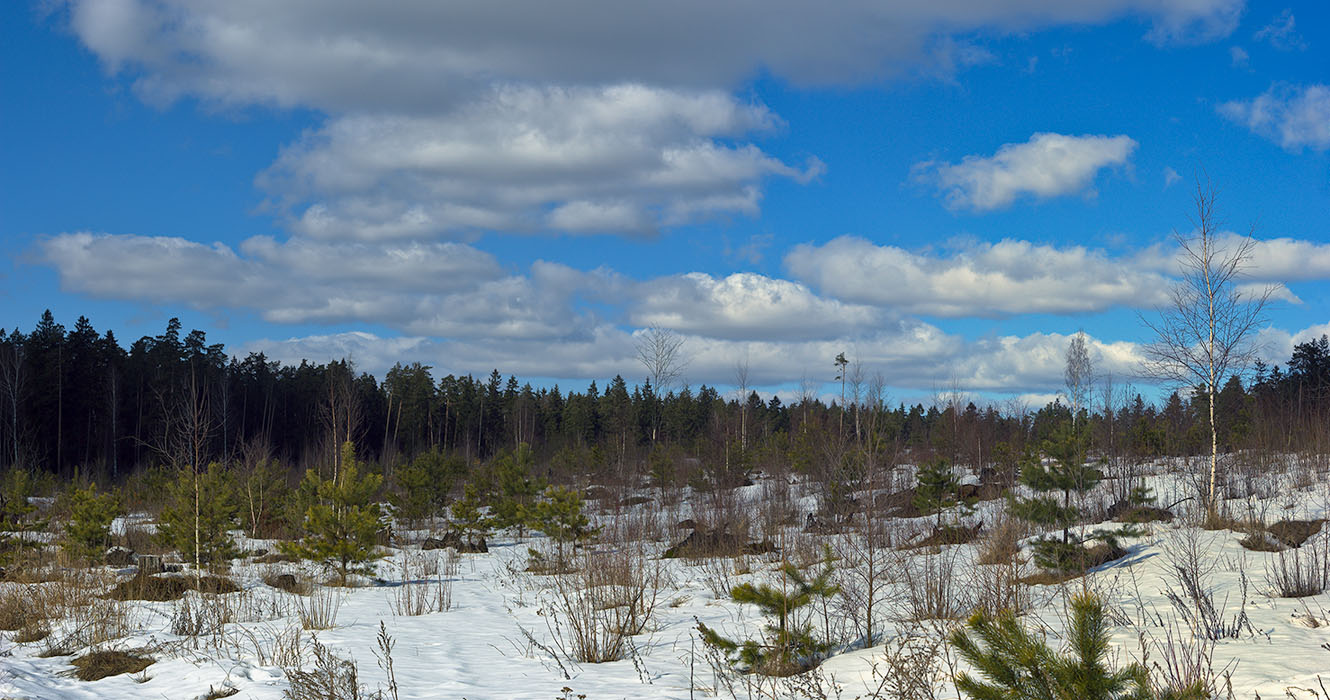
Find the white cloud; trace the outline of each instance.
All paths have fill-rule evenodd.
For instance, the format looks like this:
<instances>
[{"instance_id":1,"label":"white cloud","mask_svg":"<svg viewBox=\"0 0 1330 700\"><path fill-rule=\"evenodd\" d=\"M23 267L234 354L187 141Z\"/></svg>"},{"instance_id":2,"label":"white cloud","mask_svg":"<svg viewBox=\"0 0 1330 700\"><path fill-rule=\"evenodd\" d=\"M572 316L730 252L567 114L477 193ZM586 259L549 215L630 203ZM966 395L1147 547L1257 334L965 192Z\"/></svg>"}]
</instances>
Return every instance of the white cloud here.
<instances>
[{"instance_id":1,"label":"white cloud","mask_svg":"<svg viewBox=\"0 0 1330 700\"><path fill-rule=\"evenodd\" d=\"M429 0L369 4L358 0L232 0L210 3L187 0L66 0L72 31L113 70L128 70L140 94L164 102L189 94L230 105L306 106L333 112L381 110L402 114L431 111L464 101L467 93L495 82L579 84L609 84L638 79L657 85L730 87L762 71L802 84L838 84L869 81L914 70L931 73L976 62L984 50L950 37L984 31L1001 35L1069 24L1102 23L1133 15L1151 21L1150 40L1163 43L1214 39L1232 31L1243 0L1029 0L1019 3L849 0L814 5L800 0L773 0L760 5L692 0L650 4L579 0L554 4L535 0L500 3L472 0L442 4Z\"/></svg>"},{"instance_id":2,"label":"white cloud","mask_svg":"<svg viewBox=\"0 0 1330 700\"><path fill-rule=\"evenodd\" d=\"M1253 100L1225 102L1218 107L1220 114L1261 136L1277 143L1290 152L1297 152L1304 148L1320 151L1330 150L1330 86L1319 84L1300 86L1277 84Z\"/></svg>"},{"instance_id":3,"label":"white cloud","mask_svg":"<svg viewBox=\"0 0 1330 700\"><path fill-rule=\"evenodd\" d=\"M591 320L573 311L569 301L575 294L613 288L613 276L603 273L581 273L554 263L535 262L529 275L506 275L489 254L458 242L370 247L359 244L330 244L300 239L279 243L267 237L250 238L239 246L243 256L223 244L205 245L179 238L72 233L48 237L39 244L40 255L59 272L63 288L99 297L156 303L178 303L201 309L237 309L253 311L273 323L327 323L356 322L380 324L410 333L452 337L531 338L570 338L586 332Z\"/></svg>"},{"instance_id":4,"label":"white cloud","mask_svg":"<svg viewBox=\"0 0 1330 700\"><path fill-rule=\"evenodd\" d=\"M1163 172L1164 180L1164 189L1168 188L1182 179L1180 175L1171 167L1165 167Z\"/></svg>"},{"instance_id":5,"label":"white cloud","mask_svg":"<svg viewBox=\"0 0 1330 700\"><path fill-rule=\"evenodd\" d=\"M736 362L747 362L751 386L772 387L807 377L817 386L832 383L831 359L843 352L861 367L867 378L880 373L887 385L901 391L930 392L955 385L962 391L1002 394L1053 394L1061 389L1069 335L1050 333L968 340L916 321L901 321L858 335L816 340L730 340L682 334L684 352L688 360L684 381L689 384L733 385ZM578 381L603 380L618 374L635 383L645 375L636 357L631 333L603 324L582 337L552 346L537 340L458 339L449 341L417 336L384 339L371 333L356 332L251 342L238 349L242 352L261 351L271 358L292 362L353 357L362 370L381 373L395 362L419 361L436 367L436 373L484 375L492 369L522 377L548 377ZM1140 358L1136 344L1088 339L1096 371L1127 377L1137 375Z\"/></svg>"},{"instance_id":6,"label":"white cloud","mask_svg":"<svg viewBox=\"0 0 1330 700\"><path fill-rule=\"evenodd\" d=\"M1254 40L1267 42L1273 47L1281 51L1302 50L1307 48L1306 42L1296 29L1296 21L1291 9L1286 8L1268 24L1254 34Z\"/></svg>"},{"instance_id":7,"label":"white cloud","mask_svg":"<svg viewBox=\"0 0 1330 700\"><path fill-rule=\"evenodd\" d=\"M968 155L958 164L940 163L931 161L915 164L915 178L936 185L950 208L981 211L1003 208L1025 194L1039 199L1072 194L1086 190L1097 173L1104 168L1124 165L1138 144L1128 136L1070 136L1053 133L1035 133L1027 143L1002 145L992 157Z\"/></svg>"},{"instance_id":8,"label":"white cloud","mask_svg":"<svg viewBox=\"0 0 1330 700\"><path fill-rule=\"evenodd\" d=\"M1232 67L1237 67L1244 68L1248 66L1250 57L1247 51L1241 47L1237 46L1232 46L1229 50Z\"/></svg>"},{"instance_id":9,"label":"white cloud","mask_svg":"<svg viewBox=\"0 0 1330 700\"><path fill-rule=\"evenodd\" d=\"M718 90L685 91L626 84L602 88L498 88L481 100L437 116L339 116L286 149L257 182L288 209L299 208L292 228L305 235L322 238L386 239L451 234L472 230L540 231L551 228L578 233L643 233L718 213L757 214L761 180L773 176L806 181L820 172L822 164L813 160L805 171L782 163L750 143L730 143L733 139L778 128L780 120L762 105L742 102Z\"/></svg>"},{"instance_id":10,"label":"white cloud","mask_svg":"<svg viewBox=\"0 0 1330 700\"><path fill-rule=\"evenodd\" d=\"M886 307L902 313L949 317L998 316L1027 313L1077 313L1101 311L1114 306L1148 306L1163 300L1167 281L1159 272L1140 269L1130 261L1111 259L1105 252L1080 246L1056 247L1015 240L967 245L949 255L916 253L892 246L880 246L862 238L840 237L819 246L806 244L795 247L784 260L791 275L840 300Z\"/></svg>"},{"instance_id":11,"label":"white cloud","mask_svg":"<svg viewBox=\"0 0 1330 700\"><path fill-rule=\"evenodd\" d=\"M878 309L818 297L802 284L751 273L736 273L720 279L700 272L656 279L642 285L637 302L630 313L630 321L640 326L658 325L686 333L733 340L796 340L840 337L880 324L884 318Z\"/></svg>"}]
</instances>

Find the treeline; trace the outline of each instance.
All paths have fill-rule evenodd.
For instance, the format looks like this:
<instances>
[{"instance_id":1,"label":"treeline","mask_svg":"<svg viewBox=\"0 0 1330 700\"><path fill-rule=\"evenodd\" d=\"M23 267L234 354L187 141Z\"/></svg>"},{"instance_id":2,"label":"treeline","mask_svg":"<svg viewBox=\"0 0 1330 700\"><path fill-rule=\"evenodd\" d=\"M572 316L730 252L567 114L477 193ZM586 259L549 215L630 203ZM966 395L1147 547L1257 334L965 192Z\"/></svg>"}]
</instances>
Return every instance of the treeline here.
<instances>
[{"instance_id":1,"label":"treeline","mask_svg":"<svg viewBox=\"0 0 1330 700\"><path fill-rule=\"evenodd\" d=\"M140 468L274 458L294 468L334 462L340 445L349 439L363 456L388 467L433 451L476 463L529 444L544 472L590 473L599 478L736 481L755 469L836 470L854 453L889 459L922 452L977 467L1010 458L1072 420L1084 421L1098 453L1137 458L1204 453L1208 448L1206 396L1173 394L1159 407L1106 382L1078 417L1058 401L1031 412L1018 407L980 406L957 395L942 395L934 405L888 405L879 386L851 381L842 400L826 402L809 395L789 404L751 392L743 397L705 385L658 390L647 381L630 386L620 375L580 391L530 385L496 370L485 377L433 376L429 366L397 364L380 381L346 361L288 366L257 353L233 358L198 329L186 333L174 318L160 335L143 336L124 348L112 332L99 333L85 317L68 330L47 311L30 332L0 330L0 465L114 481ZM1248 387L1235 378L1217 396L1221 449L1260 447L1284 450L1324 449L1330 404L1330 345L1325 337L1297 345L1285 368L1258 366Z\"/></svg>"}]
</instances>

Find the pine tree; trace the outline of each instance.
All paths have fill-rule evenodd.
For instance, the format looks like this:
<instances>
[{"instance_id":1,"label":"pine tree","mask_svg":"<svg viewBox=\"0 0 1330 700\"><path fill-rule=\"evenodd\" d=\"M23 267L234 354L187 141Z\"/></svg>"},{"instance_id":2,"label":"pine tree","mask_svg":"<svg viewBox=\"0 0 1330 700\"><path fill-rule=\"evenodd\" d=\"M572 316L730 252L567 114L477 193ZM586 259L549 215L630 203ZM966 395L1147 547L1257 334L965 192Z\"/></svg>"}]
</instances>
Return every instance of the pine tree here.
<instances>
[{"instance_id":1,"label":"pine tree","mask_svg":"<svg viewBox=\"0 0 1330 700\"><path fill-rule=\"evenodd\" d=\"M780 589L764 584L743 583L730 590L733 601L757 605L764 614L776 618L776 624L767 624L765 639L738 642L726 638L699 621L697 627L704 643L722 652L731 664L748 672L777 676L787 676L807 669L831 647L827 641L816 639L811 624L796 618L796 611L813 603L815 599L833 596L840 590L831 580L834 570L829 552L820 570L811 580L788 560L779 568L785 579Z\"/></svg>"},{"instance_id":2,"label":"pine tree","mask_svg":"<svg viewBox=\"0 0 1330 700\"><path fill-rule=\"evenodd\" d=\"M337 570L341 584L345 585L348 575L376 557L376 545L379 534L386 524L378 503L372 501L382 482L382 477L373 473L359 474L363 465L357 461L354 445L348 440L341 447L341 466L336 477L325 480L314 470L308 470L301 486L302 491L312 496L313 503L307 507L303 524L304 538L296 543L283 543L282 548L291 555L319 562Z\"/></svg>"},{"instance_id":3,"label":"pine tree","mask_svg":"<svg viewBox=\"0 0 1330 700\"><path fill-rule=\"evenodd\" d=\"M529 509L527 521L532 528L539 530L557 543L559 562L563 562L563 545L570 542L575 545L594 533L595 529L591 527L589 519L583 511L583 501L580 493L561 487L551 487L545 491L544 498Z\"/></svg>"},{"instance_id":4,"label":"pine tree","mask_svg":"<svg viewBox=\"0 0 1330 700\"><path fill-rule=\"evenodd\" d=\"M942 528L942 519L943 511L959 503L959 482L954 472L945 459L939 458L918 467L916 475L916 485L913 505L924 514L936 514L936 526L939 532Z\"/></svg>"},{"instance_id":5,"label":"pine tree","mask_svg":"<svg viewBox=\"0 0 1330 700\"><path fill-rule=\"evenodd\" d=\"M475 544L476 537L483 538L488 533L490 526L490 518L481 512L481 499L475 486L469 483L464 490L463 496L451 504L451 517L453 526L459 530L469 546Z\"/></svg>"},{"instance_id":6,"label":"pine tree","mask_svg":"<svg viewBox=\"0 0 1330 700\"><path fill-rule=\"evenodd\" d=\"M1082 568L1084 550L1081 539L1073 541L1070 530L1080 519L1080 511L1072 502L1072 495L1085 493L1098 484L1102 476L1099 470L1085 463L1084 438L1062 425L1045 444L1045 449L1053 459L1051 464L1046 464L1037 453L1028 453L1021 463L1020 482L1037 493L1029 498L1013 497L1011 511L1017 517L1038 525L1055 527L1062 530L1061 540L1042 538L1034 543L1036 563L1047 570L1070 571Z\"/></svg>"},{"instance_id":7,"label":"pine tree","mask_svg":"<svg viewBox=\"0 0 1330 700\"><path fill-rule=\"evenodd\" d=\"M421 522L442 512L457 480L465 471L465 465L461 460L446 456L439 452L431 451L420 455L408 465L398 468L394 475L396 488L390 499L396 510L397 518L412 526L418 526Z\"/></svg>"},{"instance_id":8,"label":"pine tree","mask_svg":"<svg viewBox=\"0 0 1330 700\"><path fill-rule=\"evenodd\" d=\"M90 561L99 561L110 543L110 528L113 521L120 513L119 496L113 492L99 494L95 484L91 483L83 488L75 488L68 491L69 520L66 524L62 547L72 556Z\"/></svg>"},{"instance_id":9,"label":"pine tree","mask_svg":"<svg viewBox=\"0 0 1330 700\"><path fill-rule=\"evenodd\" d=\"M544 488L542 482L534 474L534 458L529 444L523 443L513 452L500 455L492 463L495 497L491 504L491 517L493 525L498 528L515 527L523 531L527 524L526 511L535 501Z\"/></svg>"},{"instance_id":10,"label":"pine tree","mask_svg":"<svg viewBox=\"0 0 1330 700\"><path fill-rule=\"evenodd\" d=\"M238 507L234 490L234 478L215 462L197 475L197 484L193 472L182 472L177 479L168 486L168 503L159 516L158 537L164 543L180 552L186 561L196 561L215 567L237 555L238 551L229 531L238 527ZM198 497L196 518L196 492Z\"/></svg>"},{"instance_id":11,"label":"pine tree","mask_svg":"<svg viewBox=\"0 0 1330 700\"><path fill-rule=\"evenodd\" d=\"M1108 665L1109 629L1104 601L1086 592L1072 599L1072 614L1067 650L1059 655L1044 640L1025 630L1013 613L1005 613L995 618L977 612L967 623L968 630L956 629L949 640L958 653L984 680L977 679L964 671L955 678L957 690L975 700L1149 700L1153 697L1145 668L1134 663L1116 671Z\"/></svg>"}]
</instances>

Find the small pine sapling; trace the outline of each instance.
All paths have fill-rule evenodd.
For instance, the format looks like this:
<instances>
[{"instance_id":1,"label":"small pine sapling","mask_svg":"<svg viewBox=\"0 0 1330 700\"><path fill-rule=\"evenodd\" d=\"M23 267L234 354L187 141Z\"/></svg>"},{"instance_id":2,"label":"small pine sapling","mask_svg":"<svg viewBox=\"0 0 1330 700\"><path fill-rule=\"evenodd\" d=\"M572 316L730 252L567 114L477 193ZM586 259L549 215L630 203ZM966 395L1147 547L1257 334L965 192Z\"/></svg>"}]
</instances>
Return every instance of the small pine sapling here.
<instances>
[{"instance_id":1,"label":"small pine sapling","mask_svg":"<svg viewBox=\"0 0 1330 700\"><path fill-rule=\"evenodd\" d=\"M764 584L743 583L730 590L733 601L757 605L765 615L776 618L776 623L766 625L764 639L736 641L726 638L699 621L697 628L704 643L722 653L730 664L746 672L772 676L788 676L811 668L831 647L829 641L816 639L810 622L795 613L818 599L834 596L840 589L831 580L834 570L831 558L827 557L818 573L810 579L790 562L784 562L780 568L784 578L779 588Z\"/></svg>"},{"instance_id":2,"label":"small pine sapling","mask_svg":"<svg viewBox=\"0 0 1330 700\"><path fill-rule=\"evenodd\" d=\"M190 471L182 471L177 479L167 486L168 504L163 509L158 520L157 537L162 543L179 551L186 560L214 567L238 555L237 548L229 530L238 527L238 505L236 501L233 475L214 462L196 476Z\"/></svg>"},{"instance_id":3,"label":"small pine sapling","mask_svg":"<svg viewBox=\"0 0 1330 700\"><path fill-rule=\"evenodd\" d=\"M542 532L557 543L559 562L563 563L564 543L571 543L576 545L596 532L584 511L582 495L576 491L560 487L551 487L545 491L543 499L532 506L528 511L527 521L530 527Z\"/></svg>"},{"instance_id":4,"label":"small pine sapling","mask_svg":"<svg viewBox=\"0 0 1330 700\"><path fill-rule=\"evenodd\" d=\"M916 484L913 504L922 514L936 514L936 529L940 532L943 528L943 514L945 510L962 503L959 481L950 464L942 457L919 466L916 475Z\"/></svg>"},{"instance_id":5,"label":"small pine sapling","mask_svg":"<svg viewBox=\"0 0 1330 700\"><path fill-rule=\"evenodd\" d=\"M313 470L308 470L301 489L313 495L313 503L308 506L303 523L304 537L297 543L282 543L282 549L290 555L319 562L336 569L341 585L345 585L348 575L377 557L377 540L386 523L379 505L374 498L382 482L382 477L373 473L360 474L362 464L357 461L353 444L348 440L341 446L342 465L335 478L324 480Z\"/></svg>"},{"instance_id":6,"label":"small pine sapling","mask_svg":"<svg viewBox=\"0 0 1330 700\"><path fill-rule=\"evenodd\" d=\"M1045 450L1052 458L1051 463L1045 463L1036 452L1029 453L1022 459L1020 481L1037 494L1029 498L1011 497L1011 511L1016 517L1038 525L1062 529L1061 540L1046 537L1033 542L1036 564L1047 570L1065 572L1083 570L1085 563L1084 539L1071 537L1071 528L1079 522L1081 515L1079 508L1072 502L1073 495L1085 493L1098 484L1102 477L1101 471L1084 462L1085 449L1083 438L1065 427L1058 430L1045 444ZM1109 546L1116 549L1116 544L1110 541Z\"/></svg>"},{"instance_id":7,"label":"small pine sapling","mask_svg":"<svg viewBox=\"0 0 1330 700\"><path fill-rule=\"evenodd\" d=\"M465 463L460 459L447 456L435 450L420 455L409 464L397 469L394 474L395 488L390 498L398 519L412 527L419 526L422 522L443 512L454 486L465 470Z\"/></svg>"},{"instance_id":8,"label":"small pine sapling","mask_svg":"<svg viewBox=\"0 0 1330 700\"><path fill-rule=\"evenodd\" d=\"M82 488L73 488L68 493L69 520L65 525L62 547L72 556L90 561L99 561L109 545L111 524L121 511L118 494L114 492L99 493L94 483Z\"/></svg>"},{"instance_id":9,"label":"small pine sapling","mask_svg":"<svg viewBox=\"0 0 1330 700\"><path fill-rule=\"evenodd\" d=\"M1082 593L1071 600L1072 613L1067 649L1061 654L1050 648L1045 640L1026 630L1011 612L992 617L980 612L970 618L965 629L953 630L949 640L960 656L981 676L982 680L962 671L955 678L957 690L975 700L1150 700L1154 698L1145 667L1135 663L1115 670L1108 664L1109 626L1104 602L1093 594Z\"/></svg>"},{"instance_id":10,"label":"small pine sapling","mask_svg":"<svg viewBox=\"0 0 1330 700\"><path fill-rule=\"evenodd\" d=\"M483 539L490 529L490 519L481 510L482 503L476 487L469 483L464 489L463 496L452 503L450 508L452 524L461 534L469 547L474 547L476 538Z\"/></svg>"},{"instance_id":11,"label":"small pine sapling","mask_svg":"<svg viewBox=\"0 0 1330 700\"><path fill-rule=\"evenodd\" d=\"M496 498L491 503L491 523L497 528L517 527L522 535L527 524L525 511L533 504L544 489L541 480L534 475L534 457L529 445L521 443L514 452L501 454L491 464Z\"/></svg>"}]
</instances>

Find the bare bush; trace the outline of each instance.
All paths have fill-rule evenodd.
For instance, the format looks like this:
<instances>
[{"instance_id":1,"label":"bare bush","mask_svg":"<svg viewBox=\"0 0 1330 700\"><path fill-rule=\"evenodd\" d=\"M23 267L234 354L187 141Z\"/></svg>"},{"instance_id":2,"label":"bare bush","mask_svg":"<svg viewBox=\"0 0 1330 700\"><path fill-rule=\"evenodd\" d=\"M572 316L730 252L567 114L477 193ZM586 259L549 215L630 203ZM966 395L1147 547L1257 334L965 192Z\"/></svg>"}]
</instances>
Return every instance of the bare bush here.
<instances>
[{"instance_id":1,"label":"bare bush","mask_svg":"<svg viewBox=\"0 0 1330 700\"><path fill-rule=\"evenodd\" d=\"M315 639L310 643L313 660L312 667L308 670L298 666L284 669L291 685L284 693L285 700L360 700L368 697L358 680L358 670L354 661L339 657Z\"/></svg>"},{"instance_id":2,"label":"bare bush","mask_svg":"<svg viewBox=\"0 0 1330 700\"><path fill-rule=\"evenodd\" d=\"M452 603L452 585L459 571L459 560L455 550L445 549L426 552L405 552L399 565L399 579L390 589L390 605L395 615L402 616L417 616L450 610Z\"/></svg>"},{"instance_id":3,"label":"bare bush","mask_svg":"<svg viewBox=\"0 0 1330 700\"><path fill-rule=\"evenodd\" d=\"M1321 545L1294 548L1277 552L1266 566L1265 577L1273 595L1283 598L1300 598L1317 595L1324 591L1330 583L1330 564ZM1330 542L1330 538L1323 537L1322 542Z\"/></svg>"},{"instance_id":4,"label":"bare bush","mask_svg":"<svg viewBox=\"0 0 1330 700\"><path fill-rule=\"evenodd\" d=\"M974 607L971 591L966 590L960 577L955 575L959 565L960 547L943 547L937 554L904 555L900 570L905 582L903 603L905 608L899 612L899 619L910 621L959 619L969 614Z\"/></svg>"},{"instance_id":5,"label":"bare bush","mask_svg":"<svg viewBox=\"0 0 1330 700\"><path fill-rule=\"evenodd\" d=\"M915 634L897 637L887 642L883 648L883 658L872 663L872 677L877 685L867 697L888 700L937 700L946 686L947 676L943 671L941 661L946 645L945 638L940 635Z\"/></svg>"},{"instance_id":6,"label":"bare bush","mask_svg":"<svg viewBox=\"0 0 1330 700\"><path fill-rule=\"evenodd\" d=\"M546 618L554 645L566 660L578 663L601 663L625 658L632 646L628 638L646 632L661 598L661 592L668 584L665 568L659 560L648 559L640 550L622 549L614 552L585 552L578 562L577 571L555 575L547 602L549 613Z\"/></svg>"},{"instance_id":7,"label":"bare bush","mask_svg":"<svg viewBox=\"0 0 1330 700\"><path fill-rule=\"evenodd\" d=\"M302 626L305 630L323 630L330 629L336 626L336 620L342 601L342 593L339 589L323 586L317 586L308 597L297 597L297 610Z\"/></svg>"}]
</instances>

